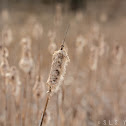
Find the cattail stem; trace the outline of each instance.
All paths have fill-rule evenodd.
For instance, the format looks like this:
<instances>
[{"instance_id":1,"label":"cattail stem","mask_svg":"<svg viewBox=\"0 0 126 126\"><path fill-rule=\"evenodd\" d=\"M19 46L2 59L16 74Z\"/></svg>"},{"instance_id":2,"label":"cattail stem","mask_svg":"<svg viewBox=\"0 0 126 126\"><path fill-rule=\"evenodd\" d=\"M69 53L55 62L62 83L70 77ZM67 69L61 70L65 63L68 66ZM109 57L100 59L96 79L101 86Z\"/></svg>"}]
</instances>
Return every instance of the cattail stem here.
<instances>
[{"instance_id":1,"label":"cattail stem","mask_svg":"<svg viewBox=\"0 0 126 126\"><path fill-rule=\"evenodd\" d=\"M40 125L38 126L42 126L44 119L44 118L48 104L50 97L50 91L47 97L46 102L43 113L41 118Z\"/></svg>"},{"instance_id":2,"label":"cattail stem","mask_svg":"<svg viewBox=\"0 0 126 126\"><path fill-rule=\"evenodd\" d=\"M58 93L57 95L57 100L56 104L57 112L56 122L56 126L58 126L59 122L59 104Z\"/></svg>"}]
</instances>

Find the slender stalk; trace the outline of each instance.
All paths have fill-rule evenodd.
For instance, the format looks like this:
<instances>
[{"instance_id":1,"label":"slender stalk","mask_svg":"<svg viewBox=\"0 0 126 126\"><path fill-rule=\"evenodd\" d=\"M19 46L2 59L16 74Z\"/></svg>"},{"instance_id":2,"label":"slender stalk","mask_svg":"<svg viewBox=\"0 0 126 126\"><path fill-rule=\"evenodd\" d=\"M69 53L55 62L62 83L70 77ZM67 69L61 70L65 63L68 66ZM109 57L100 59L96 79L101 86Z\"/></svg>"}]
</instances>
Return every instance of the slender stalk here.
<instances>
[{"instance_id":1,"label":"slender stalk","mask_svg":"<svg viewBox=\"0 0 126 126\"><path fill-rule=\"evenodd\" d=\"M46 102L43 113L41 119L39 126L42 126L44 119L44 118L48 104L50 97L50 92L47 97Z\"/></svg>"},{"instance_id":2,"label":"slender stalk","mask_svg":"<svg viewBox=\"0 0 126 126\"><path fill-rule=\"evenodd\" d=\"M57 100L56 104L57 112L56 122L56 126L58 126L59 122L59 104L58 93L57 95Z\"/></svg>"}]
</instances>

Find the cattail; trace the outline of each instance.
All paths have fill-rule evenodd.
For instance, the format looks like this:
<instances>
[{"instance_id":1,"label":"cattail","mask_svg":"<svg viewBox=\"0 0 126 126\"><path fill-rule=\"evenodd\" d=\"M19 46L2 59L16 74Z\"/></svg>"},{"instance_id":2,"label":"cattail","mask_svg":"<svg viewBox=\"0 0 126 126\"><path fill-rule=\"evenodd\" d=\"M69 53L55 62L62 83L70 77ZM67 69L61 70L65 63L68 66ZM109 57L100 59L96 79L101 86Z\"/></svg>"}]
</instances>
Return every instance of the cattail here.
<instances>
[{"instance_id":1,"label":"cattail","mask_svg":"<svg viewBox=\"0 0 126 126\"><path fill-rule=\"evenodd\" d=\"M41 24L37 23L35 23L33 27L33 29L32 33L33 37L37 40L42 37L43 32L43 28Z\"/></svg>"},{"instance_id":2,"label":"cattail","mask_svg":"<svg viewBox=\"0 0 126 126\"><path fill-rule=\"evenodd\" d=\"M32 71L34 63L33 62L32 56L31 53L31 41L26 41L30 39L25 39L21 42L23 42L22 51L22 55L21 59L19 63L20 68L26 73L28 73Z\"/></svg>"},{"instance_id":3,"label":"cattail","mask_svg":"<svg viewBox=\"0 0 126 126\"><path fill-rule=\"evenodd\" d=\"M87 42L85 38L81 35L79 35L76 40L76 50L77 54L80 54L78 55L82 54L84 46L85 47L87 43Z\"/></svg>"},{"instance_id":4,"label":"cattail","mask_svg":"<svg viewBox=\"0 0 126 126\"><path fill-rule=\"evenodd\" d=\"M96 46L92 46L91 49L91 53L89 59L90 68L92 71L96 71L97 70L98 60L98 50Z\"/></svg>"},{"instance_id":5,"label":"cattail","mask_svg":"<svg viewBox=\"0 0 126 126\"><path fill-rule=\"evenodd\" d=\"M2 40L6 46L8 46L12 43L13 39L13 35L12 31L9 27L5 27L2 31Z\"/></svg>"},{"instance_id":6,"label":"cattail","mask_svg":"<svg viewBox=\"0 0 126 126\"><path fill-rule=\"evenodd\" d=\"M19 66L21 70L25 73L26 77L25 80L26 78L26 84L22 86L25 86L23 87L24 89L23 96L26 100L26 102L25 101L26 107L25 107L23 112L24 116L23 123L27 125L28 121L26 118L25 118L28 113L27 108L28 110L28 104L27 106L28 99L29 99L31 103L31 94L32 96L31 86L30 86L33 75L34 71L33 73L34 64L31 52L31 40L28 36L27 38L24 38L22 42L21 40L22 46L22 54L21 58L19 62ZM29 84L27 84L28 81ZM28 92L30 93L27 93Z\"/></svg>"},{"instance_id":7,"label":"cattail","mask_svg":"<svg viewBox=\"0 0 126 126\"><path fill-rule=\"evenodd\" d=\"M54 52L52 59L52 63L50 72L47 82L48 88L49 86L49 92L50 90L52 91L56 91L60 88L59 87L61 84L64 78L64 76L66 72L66 67L68 63L69 62L70 62L69 56L68 55L65 49L64 48L64 44L67 32L68 32L69 26L68 26L65 36L60 49L59 50Z\"/></svg>"},{"instance_id":8,"label":"cattail","mask_svg":"<svg viewBox=\"0 0 126 126\"><path fill-rule=\"evenodd\" d=\"M52 60L51 70L49 76L48 81L47 79L47 84L51 89L52 90L56 90L54 91L58 90L58 89L64 78L64 76L66 72L66 67L68 62L70 61L67 53L65 50L61 50L61 49L59 50L55 52L54 52Z\"/></svg>"},{"instance_id":9,"label":"cattail","mask_svg":"<svg viewBox=\"0 0 126 126\"><path fill-rule=\"evenodd\" d=\"M42 77L43 76L37 75L34 87L33 88L33 92L35 100L36 99L40 99L44 97L45 93L45 87Z\"/></svg>"},{"instance_id":10,"label":"cattail","mask_svg":"<svg viewBox=\"0 0 126 126\"><path fill-rule=\"evenodd\" d=\"M57 92L64 78L64 76L66 72L66 67L68 63L70 60L68 55L64 48L64 44L66 37L69 27L70 26L68 26L64 39L62 42L61 48L57 51L54 52L52 59L52 63L50 73L47 81L48 91L48 95L46 101L46 102L43 113L40 123L40 126L42 126L44 119L44 118L46 111L47 107L50 97L53 94L51 93Z\"/></svg>"}]
</instances>

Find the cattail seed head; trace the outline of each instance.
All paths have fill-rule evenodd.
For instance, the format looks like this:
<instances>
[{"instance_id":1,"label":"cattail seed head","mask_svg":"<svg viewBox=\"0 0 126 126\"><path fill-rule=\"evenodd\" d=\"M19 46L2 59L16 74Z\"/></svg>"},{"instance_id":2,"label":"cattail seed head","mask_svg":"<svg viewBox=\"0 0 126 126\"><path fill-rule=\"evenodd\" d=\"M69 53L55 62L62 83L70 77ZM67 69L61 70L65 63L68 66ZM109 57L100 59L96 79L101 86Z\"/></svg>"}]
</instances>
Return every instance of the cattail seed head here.
<instances>
[{"instance_id":1,"label":"cattail seed head","mask_svg":"<svg viewBox=\"0 0 126 126\"><path fill-rule=\"evenodd\" d=\"M64 49L60 50L62 49L59 50L54 52L53 56L52 61L51 69L49 77L47 81L47 84L50 88L51 86L52 91L54 90L56 91L59 87L64 78L64 76L66 72L66 67L68 62L70 61L67 53Z\"/></svg>"}]
</instances>

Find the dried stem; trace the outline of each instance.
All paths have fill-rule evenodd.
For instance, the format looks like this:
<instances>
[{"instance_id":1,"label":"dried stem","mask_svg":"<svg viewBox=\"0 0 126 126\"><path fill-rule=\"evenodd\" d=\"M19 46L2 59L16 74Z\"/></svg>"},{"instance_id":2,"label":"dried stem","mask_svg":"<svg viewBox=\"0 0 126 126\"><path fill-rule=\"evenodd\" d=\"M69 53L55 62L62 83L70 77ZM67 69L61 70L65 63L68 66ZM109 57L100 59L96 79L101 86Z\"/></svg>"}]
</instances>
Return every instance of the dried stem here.
<instances>
[{"instance_id":1,"label":"dried stem","mask_svg":"<svg viewBox=\"0 0 126 126\"><path fill-rule=\"evenodd\" d=\"M59 105L58 101L59 103L58 97L58 93L57 96L57 100L56 104L57 112L56 122L56 126L58 126L59 122Z\"/></svg>"},{"instance_id":2,"label":"dried stem","mask_svg":"<svg viewBox=\"0 0 126 126\"><path fill-rule=\"evenodd\" d=\"M38 126L42 126L44 119L44 118L48 104L50 97L50 91L47 97L46 102L43 113L41 118L40 125Z\"/></svg>"}]
</instances>

